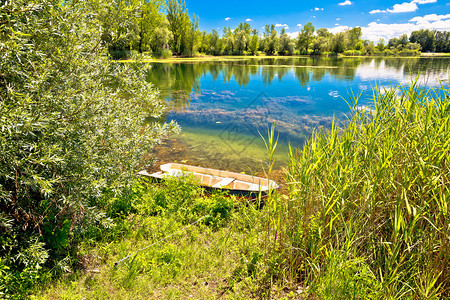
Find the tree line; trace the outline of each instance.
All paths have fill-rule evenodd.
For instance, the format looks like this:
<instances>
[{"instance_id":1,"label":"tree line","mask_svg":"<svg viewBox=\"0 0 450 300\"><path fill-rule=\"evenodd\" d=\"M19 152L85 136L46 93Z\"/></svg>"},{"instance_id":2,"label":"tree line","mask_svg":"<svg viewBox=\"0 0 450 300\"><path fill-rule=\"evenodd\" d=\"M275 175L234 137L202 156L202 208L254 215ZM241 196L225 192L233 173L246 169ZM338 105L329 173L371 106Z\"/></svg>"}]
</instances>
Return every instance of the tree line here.
<instances>
[{"instance_id":1,"label":"tree line","mask_svg":"<svg viewBox=\"0 0 450 300\"><path fill-rule=\"evenodd\" d=\"M103 39L109 46L109 52L113 58L124 58L132 56L133 52L138 53L149 53L157 57L168 57L173 54L179 56L193 56L199 53L210 55L255 55L262 52L271 55L301 55L334 54L343 53L347 55L418 55L422 52L450 52L450 31L423 30L413 31L408 38L406 34L386 41L382 39L376 43L361 38L362 32L360 27L350 28L342 32L332 33L326 28L316 29L311 22L305 24L296 37L290 36L283 27L279 32L274 24L266 25L262 32L253 28L246 22L241 23L235 28L225 27L220 35L216 29L209 32L199 30L199 18L195 14L190 18L184 0L152 0L148 1L136 0L127 1L117 0L113 8L106 9L99 7L98 17L104 28Z\"/></svg>"}]
</instances>

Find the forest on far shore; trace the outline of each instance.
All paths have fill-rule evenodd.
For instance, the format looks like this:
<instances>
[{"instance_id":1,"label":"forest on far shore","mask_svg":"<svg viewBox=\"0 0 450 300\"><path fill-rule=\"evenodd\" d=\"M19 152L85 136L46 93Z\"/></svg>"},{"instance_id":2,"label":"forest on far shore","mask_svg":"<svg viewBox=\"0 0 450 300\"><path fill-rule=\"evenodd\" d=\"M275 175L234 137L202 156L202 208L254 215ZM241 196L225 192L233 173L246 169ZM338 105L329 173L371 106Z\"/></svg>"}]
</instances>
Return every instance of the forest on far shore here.
<instances>
[{"instance_id":1,"label":"forest on far shore","mask_svg":"<svg viewBox=\"0 0 450 300\"><path fill-rule=\"evenodd\" d=\"M306 23L301 29L297 37L293 37L282 28L279 33L273 24L266 25L262 32L251 27L249 23L240 23L236 28L224 27L222 35L215 29L209 32L199 30L199 17L194 14L192 18L188 15L188 10L183 0L152 1L121 1L112 10L99 7L96 15L104 28L103 39L109 46L109 53L113 59L120 59L129 58L138 53L143 53L157 57L169 58L173 55L189 57L201 54L208 55L256 55L263 53L270 55L318 55L337 54L341 53L345 55L398 55L411 56L418 55L422 52L450 52L450 32L424 29L412 32L409 36L405 34L387 41L382 39L377 42L361 39L362 33L360 26L336 33L332 33L326 28L315 28L311 22Z\"/></svg>"}]
</instances>

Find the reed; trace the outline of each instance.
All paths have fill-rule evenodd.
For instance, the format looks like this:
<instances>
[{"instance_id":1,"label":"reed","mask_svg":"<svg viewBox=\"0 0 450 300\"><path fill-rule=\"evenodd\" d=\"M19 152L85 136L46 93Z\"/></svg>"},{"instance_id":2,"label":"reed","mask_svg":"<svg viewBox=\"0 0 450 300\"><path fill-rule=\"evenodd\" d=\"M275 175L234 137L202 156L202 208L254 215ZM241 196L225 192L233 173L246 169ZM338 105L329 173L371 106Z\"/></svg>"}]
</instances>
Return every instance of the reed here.
<instances>
[{"instance_id":1,"label":"reed","mask_svg":"<svg viewBox=\"0 0 450 300\"><path fill-rule=\"evenodd\" d=\"M279 258L283 274L271 274L284 277L285 281L309 288L309 292L323 298L424 298L429 299L450 296L450 229L448 211L450 196L450 164L449 160L450 142L450 104L449 89L443 86L439 89L426 89L413 82L408 86L388 89L376 88L373 94L373 104L371 108L358 107L359 96L351 96L352 116L342 127L335 119L330 130L315 133L301 151L290 150L290 160L286 175L289 188L289 200L276 202L277 219L283 222L277 226L277 247L268 247L272 252L271 256Z\"/></svg>"}]
</instances>

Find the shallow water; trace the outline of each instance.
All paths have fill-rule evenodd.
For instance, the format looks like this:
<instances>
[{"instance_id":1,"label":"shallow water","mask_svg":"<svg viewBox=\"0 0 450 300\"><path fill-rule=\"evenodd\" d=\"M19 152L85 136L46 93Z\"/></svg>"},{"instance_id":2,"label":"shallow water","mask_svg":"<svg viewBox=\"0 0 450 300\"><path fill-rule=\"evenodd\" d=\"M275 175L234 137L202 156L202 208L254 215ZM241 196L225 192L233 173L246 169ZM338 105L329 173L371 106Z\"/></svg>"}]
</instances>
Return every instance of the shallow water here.
<instances>
[{"instance_id":1,"label":"shallow water","mask_svg":"<svg viewBox=\"0 0 450 300\"><path fill-rule=\"evenodd\" d=\"M182 132L179 136L171 137L171 141L183 150L173 152L167 147L160 147L156 154L163 161L181 161L190 164L241 172L253 172L266 166L267 156L261 135L267 136L268 126L274 124L280 139L276 158L276 167L279 168L288 162L287 148L289 143L296 148L300 148L313 131L328 128L334 117L344 122L350 112L349 103L352 95L361 94L358 105L370 107L372 90L375 86L390 88L399 84L407 85L418 76L421 84L427 87L440 87L439 79L448 84L450 65L450 58L250 58L221 62L167 63L153 63L152 68L147 75L147 79L160 89L162 97L167 99L170 109L165 117L167 121L175 120L182 126Z\"/></svg>"}]
</instances>

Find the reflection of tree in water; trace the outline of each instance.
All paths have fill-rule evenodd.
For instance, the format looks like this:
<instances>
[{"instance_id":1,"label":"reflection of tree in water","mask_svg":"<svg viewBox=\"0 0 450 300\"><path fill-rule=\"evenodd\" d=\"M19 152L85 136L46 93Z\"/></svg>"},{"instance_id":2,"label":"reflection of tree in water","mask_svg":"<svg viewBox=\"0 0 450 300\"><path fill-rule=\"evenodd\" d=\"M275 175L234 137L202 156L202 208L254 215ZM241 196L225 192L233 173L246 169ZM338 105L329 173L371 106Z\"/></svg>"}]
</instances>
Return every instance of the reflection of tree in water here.
<instances>
[{"instance_id":1,"label":"reflection of tree in water","mask_svg":"<svg viewBox=\"0 0 450 300\"><path fill-rule=\"evenodd\" d=\"M393 68L399 71L403 70L403 75L407 77L410 76L414 78L419 75L423 76L424 78L433 77L430 79L435 80L438 76L442 80L446 80L450 69L449 58L422 57L424 58L415 57L417 58L389 59L385 59L384 62L386 67ZM376 59L377 63L380 64L384 59ZM436 69L437 70L442 73L437 73Z\"/></svg>"},{"instance_id":2,"label":"reflection of tree in water","mask_svg":"<svg viewBox=\"0 0 450 300\"><path fill-rule=\"evenodd\" d=\"M442 74L448 74L449 67L448 58L361 58L315 57L311 58L306 57L288 58L252 58L227 62L212 63L208 62L194 63L158 63L152 64L152 68L147 74L147 80L153 83L161 92L163 97L167 97L170 101L170 107L175 110L182 110L189 106L192 94L200 95L200 76L210 74L214 82L222 75L225 82L230 82L233 78L239 86L244 87L248 85L252 76L260 74L264 84L270 85L277 76L280 81L288 72L293 72L301 86L306 86L311 80L320 81L327 75L339 80L353 80L360 65L368 65L373 63L375 68L391 68L402 73L406 76L428 75L446 80L446 77L442 78ZM441 74L434 74L435 70L441 70Z\"/></svg>"},{"instance_id":3,"label":"reflection of tree in water","mask_svg":"<svg viewBox=\"0 0 450 300\"><path fill-rule=\"evenodd\" d=\"M225 83L226 82L230 82L232 77L238 84L238 85L243 87L247 86L250 81L250 77L257 74L258 70L257 66L249 65L251 66L244 65L239 63L231 62L232 63L223 64L221 65Z\"/></svg>"},{"instance_id":4,"label":"reflection of tree in water","mask_svg":"<svg viewBox=\"0 0 450 300\"><path fill-rule=\"evenodd\" d=\"M170 101L170 107L175 110L183 109L188 106L191 99L192 91L196 94L200 93L200 83L199 78L203 72L204 65L198 64L153 64L151 69L147 74L147 80L155 85L160 91L163 97L167 97Z\"/></svg>"}]
</instances>

